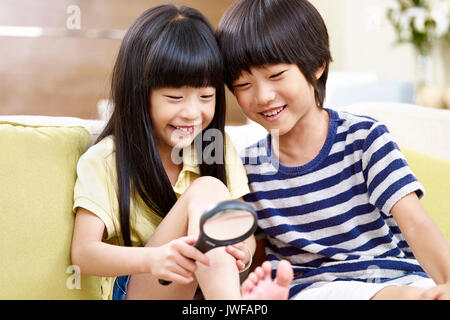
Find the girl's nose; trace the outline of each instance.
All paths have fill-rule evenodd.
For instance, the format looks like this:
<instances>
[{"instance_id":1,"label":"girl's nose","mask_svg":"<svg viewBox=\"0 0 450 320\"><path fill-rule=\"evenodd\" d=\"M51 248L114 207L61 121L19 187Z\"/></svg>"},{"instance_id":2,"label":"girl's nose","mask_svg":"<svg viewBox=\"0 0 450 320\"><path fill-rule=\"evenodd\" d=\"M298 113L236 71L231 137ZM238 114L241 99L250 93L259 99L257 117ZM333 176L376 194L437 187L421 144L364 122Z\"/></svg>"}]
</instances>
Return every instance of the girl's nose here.
<instances>
[{"instance_id":1,"label":"girl's nose","mask_svg":"<svg viewBox=\"0 0 450 320\"><path fill-rule=\"evenodd\" d=\"M196 120L200 117L201 113L200 106L200 102L191 101L187 103L183 106L180 116L187 120Z\"/></svg>"}]
</instances>

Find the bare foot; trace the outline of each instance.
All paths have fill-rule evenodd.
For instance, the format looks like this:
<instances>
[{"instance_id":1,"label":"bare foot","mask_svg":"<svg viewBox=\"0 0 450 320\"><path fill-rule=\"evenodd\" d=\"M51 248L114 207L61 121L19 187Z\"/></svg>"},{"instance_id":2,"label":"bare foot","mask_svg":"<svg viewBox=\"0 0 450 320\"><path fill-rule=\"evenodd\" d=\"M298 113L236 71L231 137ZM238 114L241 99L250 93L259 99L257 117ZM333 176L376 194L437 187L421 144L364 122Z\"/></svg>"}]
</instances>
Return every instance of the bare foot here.
<instances>
[{"instance_id":1,"label":"bare foot","mask_svg":"<svg viewBox=\"0 0 450 320\"><path fill-rule=\"evenodd\" d=\"M272 266L270 262L266 261L259 267L254 270L242 284L242 298L248 300L287 300L289 295L289 286L293 278L293 271L290 263L285 260L279 261L275 279L272 281L271 274Z\"/></svg>"}]
</instances>

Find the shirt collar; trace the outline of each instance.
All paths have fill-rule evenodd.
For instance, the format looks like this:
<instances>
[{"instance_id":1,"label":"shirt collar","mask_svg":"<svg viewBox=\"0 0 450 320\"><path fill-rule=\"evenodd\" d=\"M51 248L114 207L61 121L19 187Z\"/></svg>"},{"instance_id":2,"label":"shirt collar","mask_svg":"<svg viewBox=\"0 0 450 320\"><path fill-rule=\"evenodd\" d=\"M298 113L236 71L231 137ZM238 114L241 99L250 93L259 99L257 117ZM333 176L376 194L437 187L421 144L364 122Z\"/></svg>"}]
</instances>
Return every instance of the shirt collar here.
<instances>
[{"instance_id":1,"label":"shirt collar","mask_svg":"<svg viewBox=\"0 0 450 320\"><path fill-rule=\"evenodd\" d=\"M190 146L183 149L183 153L182 157L183 163L183 167L181 172L188 171L190 171L197 174L200 174L199 162L197 161L198 157L197 158L197 153L194 147L194 144L191 144Z\"/></svg>"}]
</instances>

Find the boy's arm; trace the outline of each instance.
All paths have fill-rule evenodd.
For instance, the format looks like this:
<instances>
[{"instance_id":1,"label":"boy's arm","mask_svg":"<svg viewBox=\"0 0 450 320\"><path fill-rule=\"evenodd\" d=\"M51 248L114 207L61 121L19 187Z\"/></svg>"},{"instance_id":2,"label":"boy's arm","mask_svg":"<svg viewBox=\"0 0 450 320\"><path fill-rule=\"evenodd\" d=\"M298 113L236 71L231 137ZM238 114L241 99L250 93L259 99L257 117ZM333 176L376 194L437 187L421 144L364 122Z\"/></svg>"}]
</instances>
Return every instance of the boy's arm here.
<instances>
[{"instance_id":1,"label":"boy's arm","mask_svg":"<svg viewBox=\"0 0 450 320\"><path fill-rule=\"evenodd\" d=\"M391 212L399 227L405 239L411 248L414 255L422 267L432 278L436 284L446 284L450 290L450 246L437 226L427 213L420 202L416 194L413 192L402 198L392 207Z\"/></svg>"}]
</instances>

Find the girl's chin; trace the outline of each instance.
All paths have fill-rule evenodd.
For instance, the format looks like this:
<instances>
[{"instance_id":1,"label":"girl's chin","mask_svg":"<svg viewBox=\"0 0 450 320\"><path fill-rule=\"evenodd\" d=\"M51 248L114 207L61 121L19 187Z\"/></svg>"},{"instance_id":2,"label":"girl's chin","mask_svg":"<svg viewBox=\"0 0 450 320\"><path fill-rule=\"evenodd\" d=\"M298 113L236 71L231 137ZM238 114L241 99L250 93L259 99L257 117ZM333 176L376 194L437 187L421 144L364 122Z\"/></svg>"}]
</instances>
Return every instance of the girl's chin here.
<instances>
[{"instance_id":1,"label":"girl's chin","mask_svg":"<svg viewBox=\"0 0 450 320\"><path fill-rule=\"evenodd\" d=\"M171 140L170 144L172 148L177 148L179 149L187 147L191 145L194 139L192 138L194 137L182 137L184 138L176 139L171 139Z\"/></svg>"}]
</instances>

